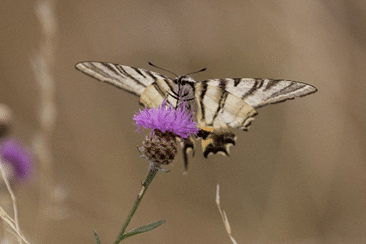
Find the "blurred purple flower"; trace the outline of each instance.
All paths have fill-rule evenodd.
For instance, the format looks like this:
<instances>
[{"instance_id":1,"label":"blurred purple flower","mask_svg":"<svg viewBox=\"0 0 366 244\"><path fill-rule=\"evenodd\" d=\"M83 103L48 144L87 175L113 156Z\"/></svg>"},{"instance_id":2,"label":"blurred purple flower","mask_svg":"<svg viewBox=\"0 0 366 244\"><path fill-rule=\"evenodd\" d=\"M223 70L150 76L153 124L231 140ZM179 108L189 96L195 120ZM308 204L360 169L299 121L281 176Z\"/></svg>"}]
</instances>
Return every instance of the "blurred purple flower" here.
<instances>
[{"instance_id":1,"label":"blurred purple flower","mask_svg":"<svg viewBox=\"0 0 366 244\"><path fill-rule=\"evenodd\" d=\"M14 175L13 180L24 180L28 178L31 174L32 166L32 159L31 155L20 142L15 139L11 138L7 138L0 141L0 156L4 165L8 164L13 167Z\"/></svg>"},{"instance_id":2,"label":"blurred purple flower","mask_svg":"<svg viewBox=\"0 0 366 244\"><path fill-rule=\"evenodd\" d=\"M137 126L137 130L140 130L141 127L145 128L149 128L153 131L156 129L162 131L163 133L170 132L183 138L187 138L189 135L198 133L199 129L194 121L192 112L187 109L185 104L183 101L176 109L172 105L166 106L166 99L164 101L158 108L154 108L154 107L150 109L140 110L138 114L134 115L134 119Z\"/></svg>"}]
</instances>

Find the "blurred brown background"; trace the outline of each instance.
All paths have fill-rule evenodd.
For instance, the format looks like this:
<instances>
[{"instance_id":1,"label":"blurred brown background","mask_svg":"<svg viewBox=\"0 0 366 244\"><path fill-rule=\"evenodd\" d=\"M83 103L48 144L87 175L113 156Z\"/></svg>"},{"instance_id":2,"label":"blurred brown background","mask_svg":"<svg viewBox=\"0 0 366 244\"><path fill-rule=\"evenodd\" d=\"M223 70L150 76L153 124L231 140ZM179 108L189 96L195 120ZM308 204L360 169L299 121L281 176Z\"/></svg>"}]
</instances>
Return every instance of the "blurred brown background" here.
<instances>
[{"instance_id":1,"label":"blurred brown background","mask_svg":"<svg viewBox=\"0 0 366 244\"><path fill-rule=\"evenodd\" d=\"M180 75L206 67L208 71L195 75L196 79L235 77L284 78L309 83L320 89L317 93L304 98L266 107L261 109L249 132L236 131L238 139L230 157L214 156L204 159L199 148L190 165L189 174L184 177L181 154L168 174L158 174L131 223L129 229L162 219L168 221L156 230L127 239L126 243L230 243L215 203L215 187L218 182L221 187L222 208L226 210L236 240L240 243L366 243L366 167L365 163L366 127L365 99L366 87L366 1L319 0L301 1L241 1L237 0L219 1L121 1L106 0L53 1L53 7L46 18L55 19L56 25L44 30L37 14L37 1L21 1L1 0L0 5L1 26L0 59L0 102L10 106L14 113L13 134L36 151L37 134L44 132L39 120L44 98L55 104L56 120L46 134L46 149L42 149L52 157L48 169L36 154L37 171L31 183L25 186L15 186L21 228L31 243L95 243L92 230L97 230L103 243L113 243L138 193L148 165L139 155L135 147L141 143L145 135L136 133L131 116L139 109L137 97L95 80L75 70L74 65L81 61L106 61L155 70L147 65L148 60ZM37 75L42 77L45 67L32 61L39 54L43 56L51 76L45 87L54 85L55 93L46 99L42 94ZM8 193L2 188L0 198Z\"/></svg>"}]
</instances>

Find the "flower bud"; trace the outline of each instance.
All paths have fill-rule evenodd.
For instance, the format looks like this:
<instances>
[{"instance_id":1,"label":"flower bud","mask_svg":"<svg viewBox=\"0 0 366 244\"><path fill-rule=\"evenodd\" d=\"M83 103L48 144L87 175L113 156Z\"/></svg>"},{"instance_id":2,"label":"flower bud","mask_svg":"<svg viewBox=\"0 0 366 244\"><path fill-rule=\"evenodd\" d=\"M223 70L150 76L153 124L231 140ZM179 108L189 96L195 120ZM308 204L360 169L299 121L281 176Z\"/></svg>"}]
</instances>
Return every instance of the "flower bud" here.
<instances>
[{"instance_id":1,"label":"flower bud","mask_svg":"<svg viewBox=\"0 0 366 244\"><path fill-rule=\"evenodd\" d=\"M177 154L177 146L176 137L173 133L169 132L164 133L156 128L151 135L146 137L145 141L143 141L143 146L141 151L146 158L152 162L158 164L170 164L175 158Z\"/></svg>"}]
</instances>

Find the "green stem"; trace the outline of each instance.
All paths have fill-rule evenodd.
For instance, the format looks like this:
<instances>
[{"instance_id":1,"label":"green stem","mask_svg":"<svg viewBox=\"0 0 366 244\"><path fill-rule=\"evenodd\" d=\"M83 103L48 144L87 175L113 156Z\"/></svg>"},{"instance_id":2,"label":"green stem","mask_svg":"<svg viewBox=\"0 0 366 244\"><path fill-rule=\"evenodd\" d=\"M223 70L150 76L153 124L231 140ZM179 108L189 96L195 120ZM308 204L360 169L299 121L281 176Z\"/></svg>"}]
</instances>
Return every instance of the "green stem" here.
<instances>
[{"instance_id":1,"label":"green stem","mask_svg":"<svg viewBox=\"0 0 366 244\"><path fill-rule=\"evenodd\" d=\"M143 183L142 184L142 188L136 199L132 208L117 238L115 242L113 243L118 244L124 239L124 234L126 230L142 199L144 195L150 184L160 169L160 166L158 166L152 163L150 163L146 177Z\"/></svg>"}]
</instances>

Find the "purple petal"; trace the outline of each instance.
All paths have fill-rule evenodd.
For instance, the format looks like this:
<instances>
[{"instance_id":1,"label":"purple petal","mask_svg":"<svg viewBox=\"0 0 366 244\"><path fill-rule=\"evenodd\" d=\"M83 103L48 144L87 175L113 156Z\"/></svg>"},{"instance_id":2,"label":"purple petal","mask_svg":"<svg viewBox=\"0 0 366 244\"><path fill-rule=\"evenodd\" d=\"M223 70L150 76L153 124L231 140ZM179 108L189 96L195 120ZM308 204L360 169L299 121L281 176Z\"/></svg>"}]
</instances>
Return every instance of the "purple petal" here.
<instances>
[{"instance_id":1,"label":"purple petal","mask_svg":"<svg viewBox=\"0 0 366 244\"><path fill-rule=\"evenodd\" d=\"M197 134L199 129L197 128L197 124L194 122L192 112L187 109L183 101L176 109L172 105L166 106L166 100L157 108L153 108L149 109L141 110L134 117L138 131L141 127L153 129L158 129L165 133L167 130L175 134L180 136L181 138L185 138L192 134Z\"/></svg>"}]
</instances>

